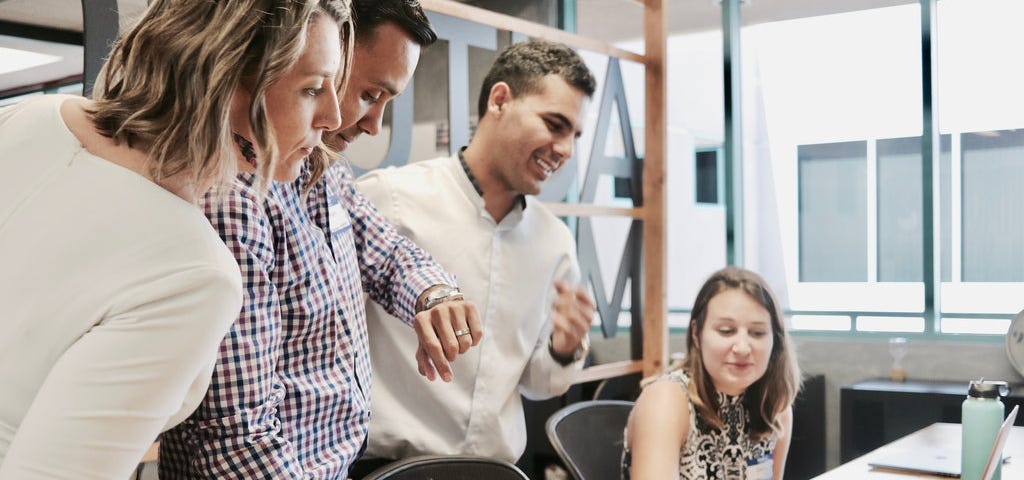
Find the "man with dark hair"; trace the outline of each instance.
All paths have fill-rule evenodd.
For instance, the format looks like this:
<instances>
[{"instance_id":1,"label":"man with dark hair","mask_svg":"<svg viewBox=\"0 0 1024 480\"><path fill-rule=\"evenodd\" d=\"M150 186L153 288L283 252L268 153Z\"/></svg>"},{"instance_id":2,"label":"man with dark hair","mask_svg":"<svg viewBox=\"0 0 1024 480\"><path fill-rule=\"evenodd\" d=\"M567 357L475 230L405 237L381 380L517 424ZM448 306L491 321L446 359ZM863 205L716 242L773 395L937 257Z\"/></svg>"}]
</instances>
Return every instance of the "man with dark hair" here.
<instances>
[{"instance_id":1,"label":"man with dark hair","mask_svg":"<svg viewBox=\"0 0 1024 480\"><path fill-rule=\"evenodd\" d=\"M375 135L379 132L385 105L402 91L411 78L419 59L420 49L434 43L437 37L417 0L353 0L352 4L356 25L355 47L353 57L353 68L341 107L343 127L324 138L326 143L337 151L344 151L350 143L363 133Z\"/></svg>"},{"instance_id":2,"label":"man with dark hair","mask_svg":"<svg viewBox=\"0 0 1024 480\"><path fill-rule=\"evenodd\" d=\"M421 341L407 350L391 352L392 356L415 359L421 371L452 381L451 361L481 340L481 327L474 305L462 299L453 277L410 240L400 235L353 186L353 175L346 162L322 163L314 154L305 159L298 181L272 184L264 197L253 192L253 175L241 174L222 205L208 202L206 214L239 263L244 284L243 310L223 342L207 396L192 417L162 437L159 466L161 479L343 479L364 447L368 421L371 379L363 293L391 314ZM385 103L404 90L418 62L420 48L436 38L416 0L355 0L356 35L351 76L341 106L341 127L324 138L341 151L360 133L377 134ZM261 160L249 152L246 160L255 166Z\"/></svg>"},{"instance_id":3,"label":"man with dark hair","mask_svg":"<svg viewBox=\"0 0 1024 480\"><path fill-rule=\"evenodd\" d=\"M366 460L357 464L353 478L388 460L423 454L471 454L516 461L525 449L526 433L521 395L537 400L563 394L582 365L595 305L581 286L574 239L566 226L535 198L544 182L571 157L589 99L595 90L595 80L577 53L564 45L532 40L509 47L500 54L486 78L481 95L480 119L474 138L456 155L371 172L357 180L357 188L404 234L430 252L449 271L458 277L466 293L480 308L484 332L481 345L452 362L458 377L447 385L427 382L416 376L411 359L388 353L416 347L416 336L399 328L383 309L367 304L372 364L374 373L372 415Z\"/></svg>"}]
</instances>

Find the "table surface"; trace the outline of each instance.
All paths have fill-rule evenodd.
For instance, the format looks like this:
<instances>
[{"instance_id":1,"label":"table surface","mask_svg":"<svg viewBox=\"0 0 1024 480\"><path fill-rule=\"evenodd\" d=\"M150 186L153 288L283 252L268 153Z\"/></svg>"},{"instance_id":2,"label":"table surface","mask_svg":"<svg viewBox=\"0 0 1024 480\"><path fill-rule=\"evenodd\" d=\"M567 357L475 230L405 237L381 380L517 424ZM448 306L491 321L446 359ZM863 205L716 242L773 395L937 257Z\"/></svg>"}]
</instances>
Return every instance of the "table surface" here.
<instances>
[{"instance_id":1,"label":"table surface","mask_svg":"<svg viewBox=\"0 0 1024 480\"><path fill-rule=\"evenodd\" d=\"M842 390L906 393L917 393L944 394L965 397L969 386L969 381L952 381L908 379L904 381L894 381L887 378L873 378L842 386ZM1024 383L1009 383L1009 393L1004 397L1004 403L1006 398L1024 398Z\"/></svg>"},{"instance_id":2,"label":"table surface","mask_svg":"<svg viewBox=\"0 0 1024 480\"><path fill-rule=\"evenodd\" d=\"M949 478L937 475L920 474L870 467L868 463L880 458L901 452L926 447L939 447L959 451L961 444L961 424L935 423L923 429L892 442L814 478L814 480L844 480L917 478L950 480ZM1003 464L1002 479L1024 479L1024 427L1016 426L1012 428L1003 453L1004 457L1011 457Z\"/></svg>"}]
</instances>

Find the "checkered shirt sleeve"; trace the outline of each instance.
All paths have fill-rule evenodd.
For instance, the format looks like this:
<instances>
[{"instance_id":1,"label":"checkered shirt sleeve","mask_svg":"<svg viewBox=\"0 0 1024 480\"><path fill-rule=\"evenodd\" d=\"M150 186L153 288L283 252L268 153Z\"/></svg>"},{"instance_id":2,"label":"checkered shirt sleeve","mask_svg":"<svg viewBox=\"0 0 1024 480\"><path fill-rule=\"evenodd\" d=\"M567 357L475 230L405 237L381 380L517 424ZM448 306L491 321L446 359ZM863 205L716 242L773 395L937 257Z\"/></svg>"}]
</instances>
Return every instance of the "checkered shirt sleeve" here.
<instances>
[{"instance_id":1,"label":"checkered shirt sleeve","mask_svg":"<svg viewBox=\"0 0 1024 480\"><path fill-rule=\"evenodd\" d=\"M382 306L392 315L410 324L415 315L416 301L421 293L431 286L439 284L456 285L456 279L441 268L429 254L409 239L399 234L395 229L355 186L352 171L348 167L329 170L327 175L329 182L339 186L343 191L343 204L349 205L356 239L355 245L360 263L360 274L364 289L370 298Z\"/></svg>"}]
</instances>

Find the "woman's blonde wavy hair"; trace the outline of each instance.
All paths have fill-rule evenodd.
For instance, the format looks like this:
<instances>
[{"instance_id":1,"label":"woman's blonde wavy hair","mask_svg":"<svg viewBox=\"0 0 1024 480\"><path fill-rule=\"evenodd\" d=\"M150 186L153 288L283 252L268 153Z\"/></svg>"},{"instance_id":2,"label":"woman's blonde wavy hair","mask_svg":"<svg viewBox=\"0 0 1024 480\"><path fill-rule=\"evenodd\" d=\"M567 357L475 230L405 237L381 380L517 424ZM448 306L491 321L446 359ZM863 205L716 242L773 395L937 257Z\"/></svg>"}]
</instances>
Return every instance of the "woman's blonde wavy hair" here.
<instances>
[{"instance_id":1,"label":"woman's blonde wavy hair","mask_svg":"<svg viewBox=\"0 0 1024 480\"><path fill-rule=\"evenodd\" d=\"M713 297L724 291L737 290L746 293L768 311L771 318L773 345L765 374L744 392L743 403L750 415L750 435L757 440L772 432L780 432L779 415L792 405L801 386L801 377L794 349L784 325L782 312L768 284L756 273L738 267L727 267L711 275L698 293L691 315L691 325L687 337L687 354L680 367L690 375L688 395L698 414L705 422L717 429L724 428L723 421L719 416L719 399L712 380L704 365L700 349L694 338L701 335L706 321L708 305Z\"/></svg>"},{"instance_id":2,"label":"woman's blonde wavy hair","mask_svg":"<svg viewBox=\"0 0 1024 480\"><path fill-rule=\"evenodd\" d=\"M234 144L229 118L233 95L241 86L253 93L249 113L255 149L259 156L260 192L264 191L278 159L275 138L266 113L266 91L296 63L305 45L307 31L313 17L323 15L338 23L342 33L344 72L339 75L339 91L344 91L350 65L353 32L349 0L153 0L136 26L118 40L101 72L94 93L95 107L90 113L99 132L115 141L147 152L147 171L157 181L186 171L194 185L227 186L237 173L238 148Z\"/></svg>"}]
</instances>

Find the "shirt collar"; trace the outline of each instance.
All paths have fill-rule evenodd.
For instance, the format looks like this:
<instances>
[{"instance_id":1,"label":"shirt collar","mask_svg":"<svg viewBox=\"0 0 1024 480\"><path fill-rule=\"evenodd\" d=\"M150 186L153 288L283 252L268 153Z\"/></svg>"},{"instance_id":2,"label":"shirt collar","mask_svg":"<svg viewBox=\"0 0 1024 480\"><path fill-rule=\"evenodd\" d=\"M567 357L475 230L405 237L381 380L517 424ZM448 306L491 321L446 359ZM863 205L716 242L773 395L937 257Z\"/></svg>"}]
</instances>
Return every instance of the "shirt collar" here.
<instances>
[{"instance_id":1,"label":"shirt collar","mask_svg":"<svg viewBox=\"0 0 1024 480\"><path fill-rule=\"evenodd\" d=\"M464 157L464 151L468 148L464 146L460 148L458 152L458 156L461 167L477 193L482 197L483 195L483 191L474 175L470 169Z\"/></svg>"},{"instance_id":2,"label":"shirt collar","mask_svg":"<svg viewBox=\"0 0 1024 480\"><path fill-rule=\"evenodd\" d=\"M464 157L464 151L469 147L464 146L459 149L458 154L459 162L464 172L478 195L483 196L483 191L478 181L470 169L467 162ZM525 196L521 194L518 198L518 203L522 209L525 209L527 205Z\"/></svg>"}]
</instances>

